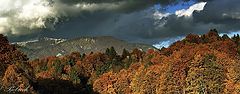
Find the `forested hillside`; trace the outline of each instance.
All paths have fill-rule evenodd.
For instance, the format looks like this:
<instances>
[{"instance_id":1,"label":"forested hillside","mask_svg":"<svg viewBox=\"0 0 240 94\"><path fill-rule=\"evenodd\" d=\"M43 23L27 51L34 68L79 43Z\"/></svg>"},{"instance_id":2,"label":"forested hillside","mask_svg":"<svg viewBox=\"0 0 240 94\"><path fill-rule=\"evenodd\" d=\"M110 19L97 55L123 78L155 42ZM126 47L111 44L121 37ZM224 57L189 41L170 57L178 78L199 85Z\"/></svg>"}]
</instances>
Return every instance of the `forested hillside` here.
<instances>
[{"instance_id":1,"label":"forested hillside","mask_svg":"<svg viewBox=\"0 0 240 94\"><path fill-rule=\"evenodd\" d=\"M185 94L236 94L240 93L240 38L238 34L231 38L230 39L227 35L219 36L216 30L214 29L209 31L209 33L202 35L197 35L191 34L187 35L185 39L173 43L170 47L157 50L155 49L150 49L145 52L141 50L137 49L130 51L123 49L121 56L116 52L114 47L110 47L106 49L105 53L101 52L94 52L87 54L79 52L72 52L71 54L57 57L53 56L32 60L28 60L26 55L16 49L15 45L10 45L6 38L2 34L0 37L0 84L2 92L6 92L42 94L91 94L95 93L106 94ZM10 92L10 88L16 88Z\"/></svg>"}]
</instances>

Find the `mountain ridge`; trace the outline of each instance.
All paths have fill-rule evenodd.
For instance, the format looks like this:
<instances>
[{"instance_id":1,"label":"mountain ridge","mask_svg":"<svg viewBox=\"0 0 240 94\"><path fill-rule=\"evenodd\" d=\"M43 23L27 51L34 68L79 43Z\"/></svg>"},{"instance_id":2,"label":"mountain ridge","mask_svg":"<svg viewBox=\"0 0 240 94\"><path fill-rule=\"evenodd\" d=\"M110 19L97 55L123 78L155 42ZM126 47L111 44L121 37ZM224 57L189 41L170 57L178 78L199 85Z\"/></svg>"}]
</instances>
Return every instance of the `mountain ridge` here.
<instances>
[{"instance_id":1,"label":"mountain ridge","mask_svg":"<svg viewBox=\"0 0 240 94\"><path fill-rule=\"evenodd\" d=\"M123 49L124 48L128 50L133 50L134 48L138 48L143 50L145 51L150 48L156 49L156 48L150 45L137 43L129 43L125 41L109 36L102 36L100 37L81 37L73 39L66 40L64 39L57 39L62 42L58 43L55 43L54 45L55 40L52 42L46 42L48 41L47 39L45 44L44 41L46 40L41 41L41 40L33 42L27 43L27 46L23 46L18 44L19 43L15 43L21 51L22 51L29 56L30 60L31 59L41 58L47 56L66 55L72 53L70 52L75 52L88 53L98 51L102 52L106 51L104 50L113 46L116 50L118 54L121 54ZM39 48L38 45L34 45L39 43L43 42L40 46ZM53 43L52 45L50 44Z\"/></svg>"}]
</instances>

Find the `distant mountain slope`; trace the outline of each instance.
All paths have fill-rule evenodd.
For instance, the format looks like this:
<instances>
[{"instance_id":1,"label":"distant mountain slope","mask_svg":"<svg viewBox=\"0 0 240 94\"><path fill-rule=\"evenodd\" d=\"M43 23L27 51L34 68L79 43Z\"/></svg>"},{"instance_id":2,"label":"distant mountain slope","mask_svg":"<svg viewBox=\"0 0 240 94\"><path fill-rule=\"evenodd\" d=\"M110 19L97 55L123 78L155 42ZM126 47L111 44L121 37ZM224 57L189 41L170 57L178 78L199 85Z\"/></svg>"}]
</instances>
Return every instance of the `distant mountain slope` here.
<instances>
[{"instance_id":1,"label":"distant mountain slope","mask_svg":"<svg viewBox=\"0 0 240 94\"><path fill-rule=\"evenodd\" d=\"M113 46L117 52L117 53L121 54L123 49L132 50L135 48L140 48L138 49L146 50L150 48L154 48L153 46L144 44L133 43L129 43L109 36L104 36L102 37L83 37L75 39L68 40L60 39L44 38L36 41L28 42L15 43L21 51L22 51L31 59L40 58L48 56L56 56L69 54L72 52L77 52L75 51L82 53L87 53L100 51L101 52L105 52L106 48L109 48Z\"/></svg>"}]
</instances>

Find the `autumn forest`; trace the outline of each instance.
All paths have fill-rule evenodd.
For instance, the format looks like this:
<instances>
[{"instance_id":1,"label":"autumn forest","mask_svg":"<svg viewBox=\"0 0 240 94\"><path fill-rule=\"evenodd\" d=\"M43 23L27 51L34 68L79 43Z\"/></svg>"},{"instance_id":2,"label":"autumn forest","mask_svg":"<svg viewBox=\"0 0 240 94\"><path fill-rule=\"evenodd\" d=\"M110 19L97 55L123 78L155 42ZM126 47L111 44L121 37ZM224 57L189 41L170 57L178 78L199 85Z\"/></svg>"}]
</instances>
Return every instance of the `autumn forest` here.
<instances>
[{"instance_id":1,"label":"autumn forest","mask_svg":"<svg viewBox=\"0 0 240 94\"><path fill-rule=\"evenodd\" d=\"M206 34L202 35L188 34L185 38L174 43L167 48L157 49L150 49L146 51L143 51L137 48L131 51L124 49L120 55L116 52L114 47L110 47L104 52L93 52L89 53L73 52L71 54L63 56L52 56L31 60L13 44L8 41L7 37L0 35L0 93L6 94L11 93L22 94L240 94L240 36L236 35L232 37L228 37L227 35L220 36L216 30L212 29Z\"/></svg>"}]
</instances>

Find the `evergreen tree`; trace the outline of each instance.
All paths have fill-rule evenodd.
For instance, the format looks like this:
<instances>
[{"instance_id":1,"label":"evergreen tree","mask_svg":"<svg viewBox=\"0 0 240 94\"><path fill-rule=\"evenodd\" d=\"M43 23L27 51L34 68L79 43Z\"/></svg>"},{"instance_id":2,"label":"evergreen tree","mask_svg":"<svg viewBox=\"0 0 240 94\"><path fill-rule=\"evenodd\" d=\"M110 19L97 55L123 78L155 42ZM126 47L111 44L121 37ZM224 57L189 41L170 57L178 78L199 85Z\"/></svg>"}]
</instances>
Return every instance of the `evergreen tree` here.
<instances>
[{"instance_id":1,"label":"evergreen tree","mask_svg":"<svg viewBox=\"0 0 240 94\"><path fill-rule=\"evenodd\" d=\"M130 53L124 48L122 53L122 57L123 59L127 57L128 56L130 56Z\"/></svg>"},{"instance_id":2,"label":"evergreen tree","mask_svg":"<svg viewBox=\"0 0 240 94\"><path fill-rule=\"evenodd\" d=\"M108 48L106 49L105 54L109 56L110 59L113 59L117 57L117 53L114 48L114 47L109 48L111 49Z\"/></svg>"},{"instance_id":3,"label":"evergreen tree","mask_svg":"<svg viewBox=\"0 0 240 94\"><path fill-rule=\"evenodd\" d=\"M110 50L110 55L114 57L118 56L117 55L117 53L114 48L114 47L111 47Z\"/></svg>"},{"instance_id":4,"label":"evergreen tree","mask_svg":"<svg viewBox=\"0 0 240 94\"><path fill-rule=\"evenodd\" d=\"M240 45L240 37L238 33L236 36L235 34L232 38L233 41L238 45Z\"/></svg>"},{"instance_id":5,"label":"evergreen tree","mask_svg":"<svg viewBox=\"0 0 240 94\"><path fill-rule=\"evenodd\" d=\"M224 34L222 37L224 40L229 39L230 39L227 34Z\"/></svg>"},{"instance_id":6,"label":"evergreen tree","mask_svg":"<svg viewBox=\"0 0 240 94\"><path fill-rule=\"evenodd\" d=\"M109 56L110 54L110 49L108 47L105 52L105 54Z\"/></svg>"}]
</instances>

